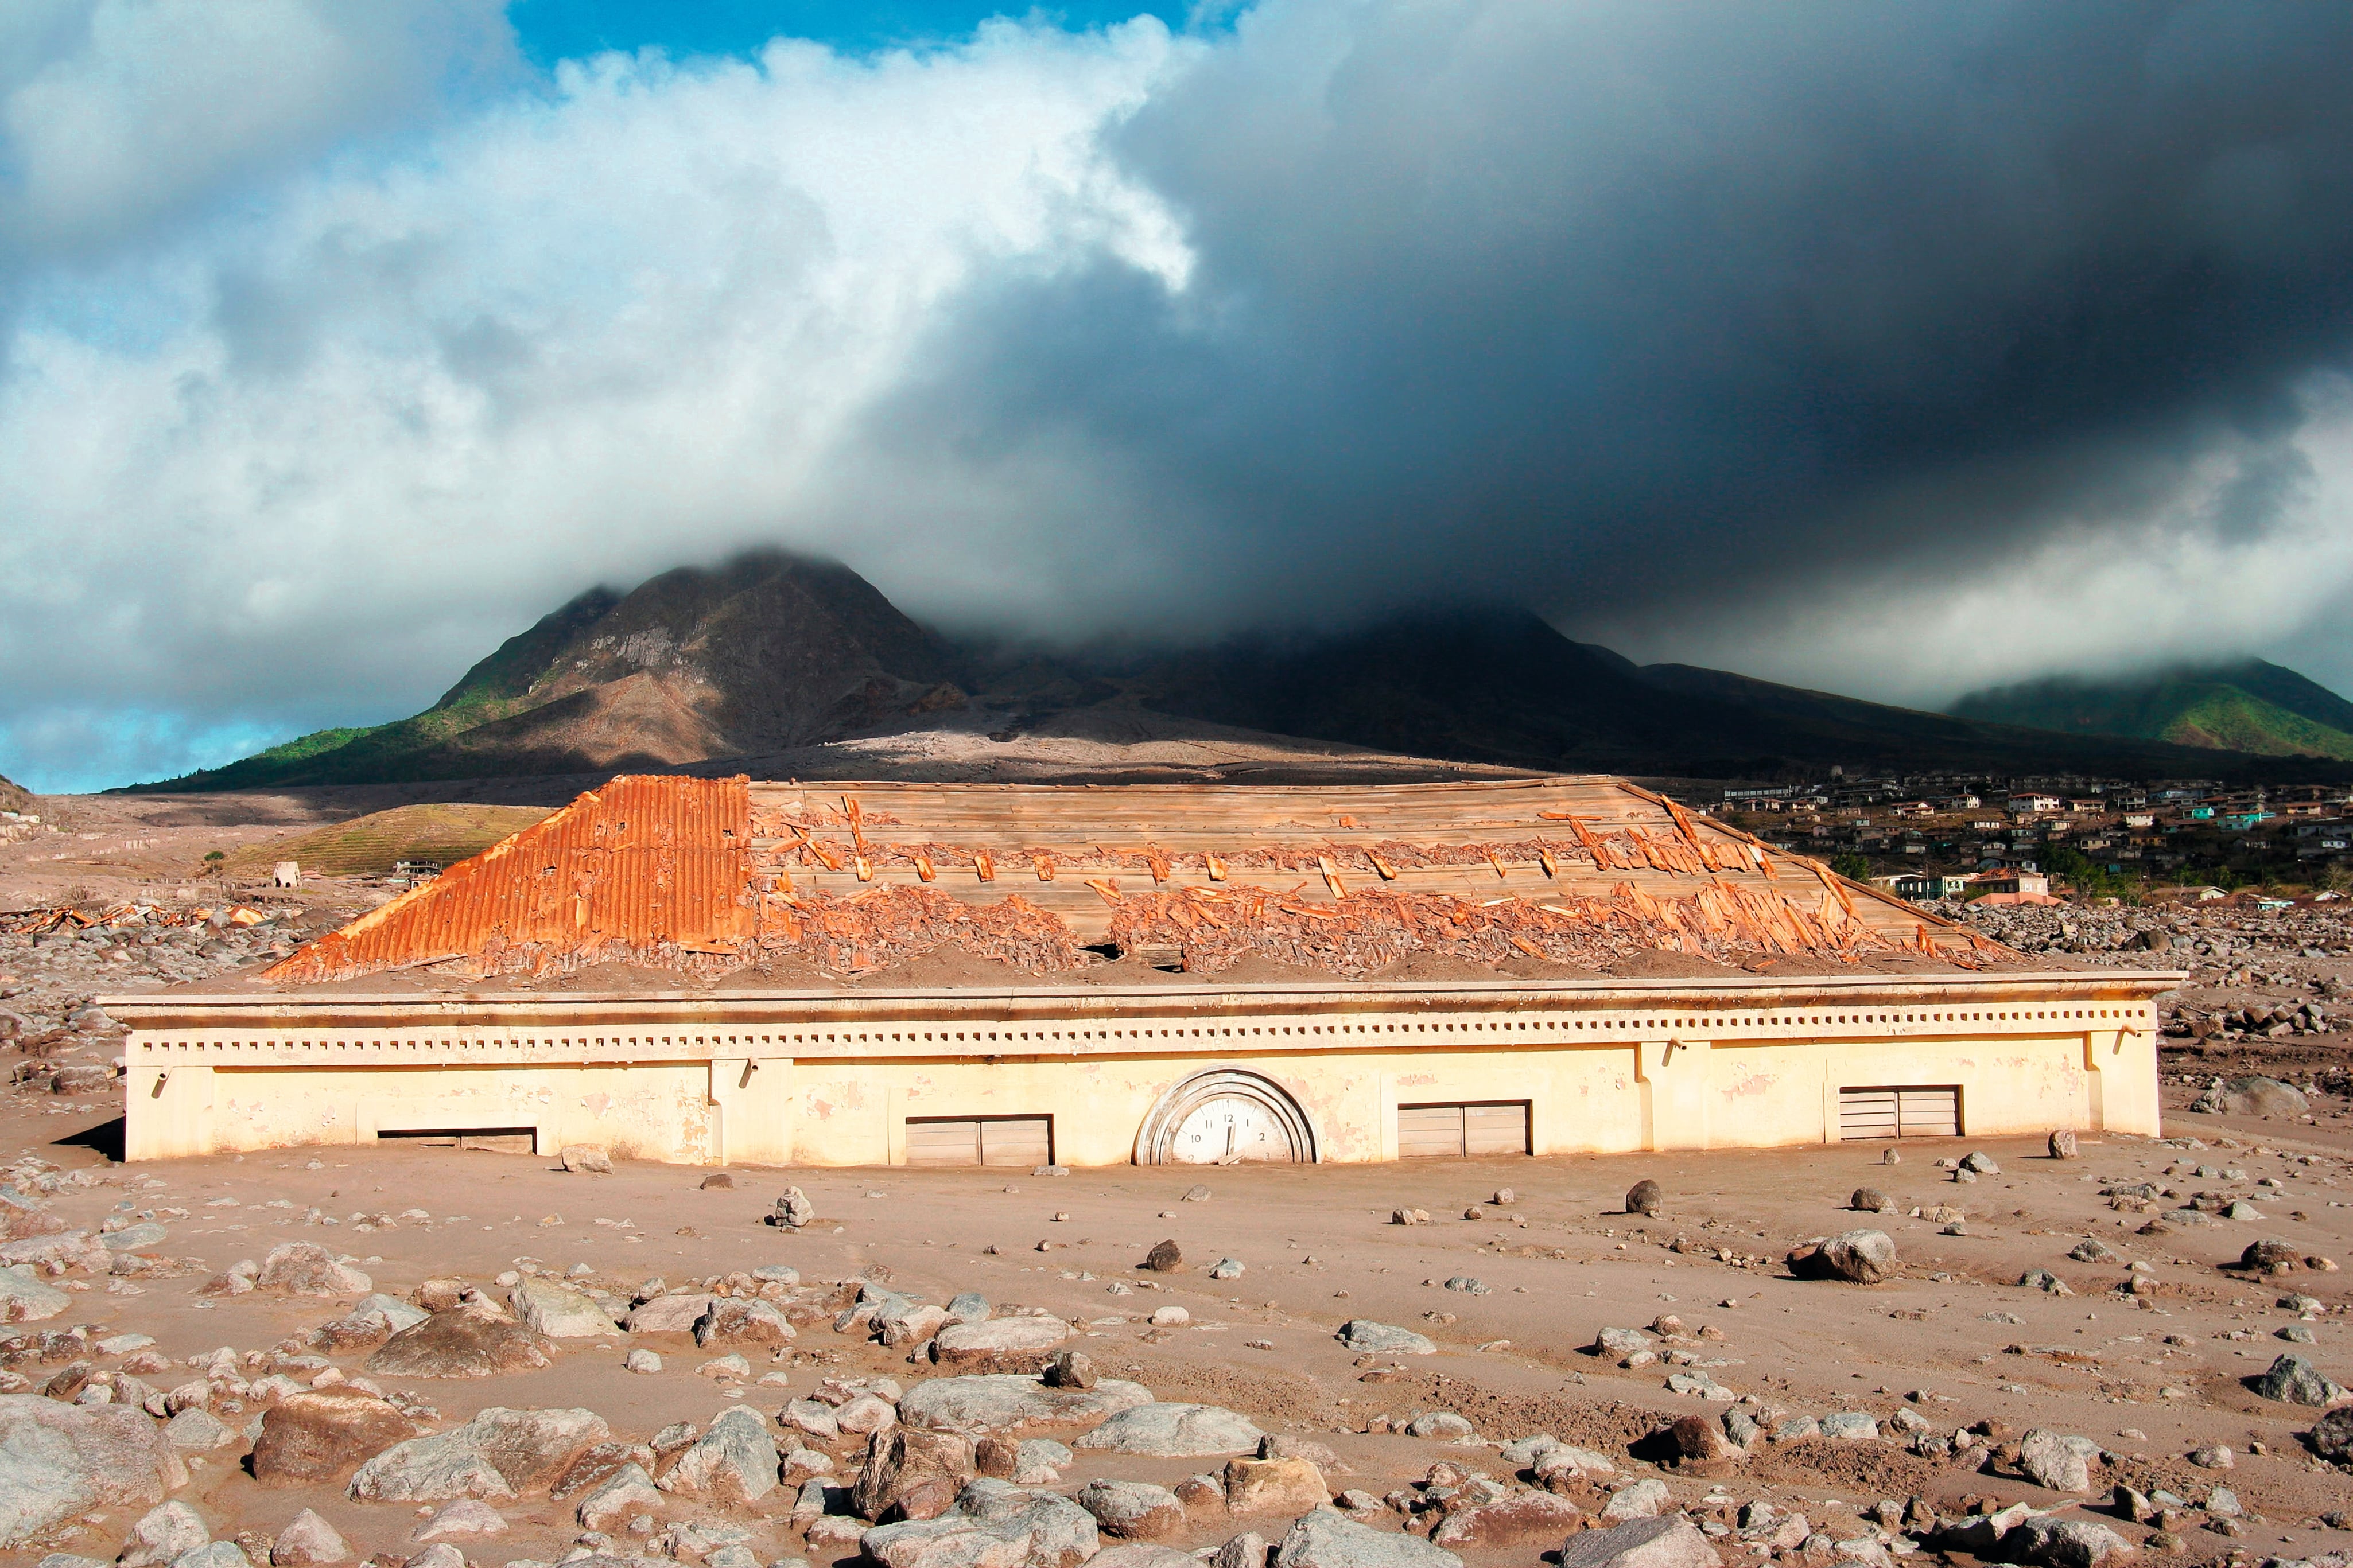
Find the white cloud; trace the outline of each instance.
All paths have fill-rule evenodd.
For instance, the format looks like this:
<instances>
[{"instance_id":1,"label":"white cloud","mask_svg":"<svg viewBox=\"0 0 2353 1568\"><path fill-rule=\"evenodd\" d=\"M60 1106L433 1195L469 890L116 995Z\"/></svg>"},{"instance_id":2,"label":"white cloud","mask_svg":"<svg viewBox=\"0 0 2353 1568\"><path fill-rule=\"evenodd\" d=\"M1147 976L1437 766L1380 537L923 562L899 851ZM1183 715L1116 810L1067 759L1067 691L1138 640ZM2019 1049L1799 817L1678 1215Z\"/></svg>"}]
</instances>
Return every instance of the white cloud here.
<instances>
[{"instance_id":1,"label":"white cloud","mask_svg":"<svg viewBox=\"0 0 2353 1568\"><path fill-rule=\"evenodd\" d=\"M950 299L985 268L1046 276L1070 258L1110 256L1175 289L1190 262L1172 219L1104 157L1099 138L1186 50L1148 19L1092 37L993 24L963 48L860 61L780 41L755 62L607 58L563 68L547 95L509 99L391 161L340 162L283 187L261 213L212 222L137 267L85 283L52 277L15 338L0 414L0 658L18 675L13 700L100 706L136 692L139 706L323 723L413 710L500 637L593 580L627 581L741 543L778 539L888 556L896 545L812 502L846 425L910 372L907 358Z\"/></svg>"},{"instance_id":2,"label":"white cloud","mask_svg":"<svg viewBox=\"0 0 2353 1568\"><path fill-rule=\"evenodd\" d=\"M455 78L497 74L514 58L500 0L15 0L0 13L0 242L19 258L89 253L142 234L159 217L195 208L221 187L248 174L287 166L346 135L427 110Z\"/></svg>"}]
</instances>

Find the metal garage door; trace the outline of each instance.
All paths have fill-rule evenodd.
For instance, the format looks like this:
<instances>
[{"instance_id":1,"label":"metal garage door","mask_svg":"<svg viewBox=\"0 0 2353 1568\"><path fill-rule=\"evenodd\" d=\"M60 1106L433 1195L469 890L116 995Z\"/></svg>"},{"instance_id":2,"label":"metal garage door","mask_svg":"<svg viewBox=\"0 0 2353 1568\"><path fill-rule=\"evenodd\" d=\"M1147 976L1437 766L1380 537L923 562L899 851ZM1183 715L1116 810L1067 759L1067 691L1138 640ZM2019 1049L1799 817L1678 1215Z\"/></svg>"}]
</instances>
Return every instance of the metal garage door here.
<instances>
[{"instance_id":1,"label":"metal garage door","mask_svg":"<svg viewBox=\"0 0 2353 1568\"><path fill-rule=\"evenodd\" d=\"M1400 1158L1458 1157L1496 1154L1526 1154L1529 1151L1529 1101L1400 1105L1398 1109L1398 1154Z\"/></svg>"},{"instance_id":2,"label":"metal garage door","mask_svg":"<svg viewBox=\"0 0 2353 1568\"><path fill-rule=\"evenodd\" d=\"M999 1166L1033 1166L1051 1163L1051 1117L993 1117L989 1118L910 1118L906 1122L906 1161L909 1165Z\"/></svg>"},{"instance_id":3,"label":"metal garage door","mask_svg":"<svg viewBox=\"0 0 2353 1568\"><path fill-rule=\"evenodd\" d=\"M1847 1141L1909 1137L1958 1136L1958 1086L1908 1087L1842 1088L1840 1092L1840 1138Z\"/></svg>"}]
</instances>

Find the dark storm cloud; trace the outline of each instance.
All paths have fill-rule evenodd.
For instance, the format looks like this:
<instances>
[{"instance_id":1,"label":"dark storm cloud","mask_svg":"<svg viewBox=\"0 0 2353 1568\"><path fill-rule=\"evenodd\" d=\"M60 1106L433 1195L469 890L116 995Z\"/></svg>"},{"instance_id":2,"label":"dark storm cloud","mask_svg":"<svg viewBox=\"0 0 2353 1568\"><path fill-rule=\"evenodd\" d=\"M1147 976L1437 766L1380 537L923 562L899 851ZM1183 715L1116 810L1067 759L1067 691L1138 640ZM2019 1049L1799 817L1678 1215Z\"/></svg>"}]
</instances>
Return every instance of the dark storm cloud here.
<instances>
[{"instance_id":1,"label":"dark storm cloud","mask_svg":"<svg viewBox=\"0 0 2353 1568\"><path fill-rule=\"evenodd\" d=\"M2248 468L2211 525L2239 540L2263 534L2300 473L2305 378L2344 359L2353 289L2353 9L2292 5L1702 6L1424 4L1265 8L1116 133L1119 154L1178 214L1196 258L1189 288L1173 295L1111 265L1041 280L999 281L955 315L941 351L954 364L886 410L893 463L1014 450L1041 436L1121 469L1134 502L1217 564L1226 615L1331 614L1439 589L1527 596L1568 621L1694 613L1733 597L1828 592L1905 561L1979 560L2100 517L2126 535L2205 453L2236 451Z\"/></svg>"}]
</instances>

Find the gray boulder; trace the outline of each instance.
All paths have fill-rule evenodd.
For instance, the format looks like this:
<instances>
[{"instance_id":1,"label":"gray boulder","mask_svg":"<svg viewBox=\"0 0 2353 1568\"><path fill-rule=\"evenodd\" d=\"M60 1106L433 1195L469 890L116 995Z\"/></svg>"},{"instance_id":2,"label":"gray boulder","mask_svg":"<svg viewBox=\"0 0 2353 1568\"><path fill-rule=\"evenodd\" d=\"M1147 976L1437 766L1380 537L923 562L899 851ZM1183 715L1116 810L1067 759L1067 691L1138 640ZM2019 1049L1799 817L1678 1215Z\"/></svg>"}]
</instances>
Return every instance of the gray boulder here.
<instances>
[{"instance_id":1,"label":"gray boulder","mask_svg":"<svg viewBox=\"0 0 2353 1568\"><path fill-rule=\"evenodd\" d=\"M364 1363L366 1372L375 1375L429 1377L482 1377L538 1369L551 1364L549 1342L488 1302L469 1302L437 1311L423 1321L393 1334Z\"/></svg>"},{"instance_id":2,"label":"gray boulder","mask_svg":"<svg viewBox=\"0 0 2353 1568\"><path fill-rule=\"evenodd\" d=\"M2296 1117L2310 1113L2310 1102L2301 1091L2277 1079L2257 1074L2230 1079L2218 1089L2210 1091L2200 1099L2200 1105L2211 1103L2223 1114L2263 1117Z\"/></svg>"},{"instance_id":3,"label":"gray boulder","mask_svg":"<svg viewBox=\"0 0 2353 1568\"><path fill-rule=\"evenodd\" d=\"M2265 1398L2303 1405L2319 1407L2333 1405L2350 1397L2348 1390L2319 1372L2305 1356L2285 1352L2277 1357L2269 1369L2253 1380L2253 1390Z\"/></svg>"},{"instance_id":4,"label":"gray boulder","mask_svg":"<svg viewBox=\"0 0 2353 1568\"><path fill-rule=\"evenodd\" d=\"M407 1439L383 1451L358 1468L346 1490L355 1501L441 1502L466 1496L480 1499L509 1498L548 1487L582 1451L611 1437L603 1417L585 1408L519 1410L491 1406L449 1432Z\"/></svg>"},{"instance_id":5,"label":"gray boulder","mask_svg":"<svg viewBox=\"0 0 2353 1568\"><path fill-rule=\"evenodd\" d=\"M1438 1347L1426 1337L1408 1330L1366 1320L1351 1320L1342 1325L1336 1336L1344 1344L1359 1352L1391 1354L1434 1354Z\"/></svg>"},{"instance_id":6,"label":"gray boulder","mask_svg":"<svg viewBox=\"0 0 2353 1568\"><path fill-rule=\"evenodd\" d=\"M508 1298L516 1319L528 1330L553 1339L609 1337L618 1332L613 1319L586 1294L555 1280L529 1277L519 1282Z\"/></svg>"},{"instance_id":7,"label":"gray boulder","mask_svg":"<svg viewBox=\"0 0 2353 1568\"><path fill-rule=\"evenodd\" d=\"M1146 1541L1124 1541L1099 1552L1089 1560L1089 1568L1202 1568L1200 1560L1175 1548ZM1265 1553L1262 1543L1257 1561L1249 1568L1264 1568Z\"/></svg>"},{"instance_id":8,"label":"gray boulder","mask_svg":"<svg viewBox=\"0 0 2353 1568\"><path fill-rule=\"evenodd\" d=\"M353 1554L349 1545L329 1522L313 1511L306 1508L276 1532L269 1556L272 1568L320 1568L350 1561Z\"/></svg>"},{"instance_id":9,"label":"gray boulder","mask_svg":"<svg viewBox=\"0 0 2353 1568\"><path fill-rule=\"evenodd\" d=\"M187 1481L187 1470L155 1421L138 1409L117 1405L73 1405L34 1394L0 1394L0 1547L15 1547L83 1513L103 1510L151 1508Z\"/></svg>"},{"instance_id":10,"label":"gray boulder","mask_svg":"<svg viewBox=\"0 0 2353 1568\"><path fill-rule=\"evenodd\" d=\"M200 1516L185 1503L170 1500L149 1511L135 1522L118 1561L118 1568L149 1568L155 1564L167 1564L211 1541L210 1531Z\"/></svg>"},{"instance_id":11,"label":"gray boulder","mask_svg":"<svg viewBox=\"0 0 2353 1568\"><path fill-rule=\"evenodd\" d=\"M661 1495L643 1467L635 1461L625 1462L589 1489L575 1508L575 1520L583 1529L607 1531L626 1525L632 1518L655 1513L660 1506Z\"/></svg>"},{"instance_id":12,"label":"gray boulder","mask_svg":"<svg viewBox=\"0 0 2353 1568\"><path fill-rule=\"evenodd\" d=\"M1461 1568L1461 1558L1417 1536L1370 1528L1327 1506L1312 1510L1296 1519L1275 1550L1271 1568Z\"/></svg>"},{"instance_id":13,"label":"gray boulder","mask_svg":"<svg viewBox=\"0 0 2353 1568\"><path fill-rule=\"evenodd\" d=\"M256 1282L259 1289L297 1295L332 1297L365 1294L374 1289L370 1277L355 1266L315 1243L288 1242L274 1247L263 1259Z\"/></svg>"},{"instance_id":14,"label":"gray boulder","mask_svg":"<svg viewBox=\"0 0 2353 1568\"><path fill-rule=\"evenodd\" d=\"M655 1297L636 1307L628 1315L626 1326L630 1333L691 1333L715 1299L709 1293L686 1292Z\"/></svg>"},{"instance_id":15,"label":"gray boulder","mask_svg":"<svg viewBox=\"0 0 2353 1568\"><path fill-rule=\"evenodd\" d=\"M888 1523L865 1531L859 1541L863 1555L885 1568L1076 1568L1096 1554L1101 1541L1093 1517L1070 1500L1050 1492L1027 1490L995 1479L982 1477L966 1485L952 1510L934 1519Z\"/></svg>"},{"instance_id":16,"label":"gray boulder","mask_svg":"<svg viewBox=\"0 0 2353 1568\"><path fill-rule=\"evenodd\" d=\"M1181 1403L1152 1403L1120 1412L1075 1441L1075 1447L1162 1458L1185 1458L1255 1452L1265 1435L1246 1417L1220 1407Z\"/></svg>"},{"instance_id":17,"label":"gray boulder","mask_svg":"<svg viewBox=\"0 0 2353 1568\"><path fill-rule=\"evenodd\" d=\"M2086 1457L2062 1435L2040 1427L2027 1432L2021 1440L2020 1467L2035 1484L2052 1490L2085 1493L2092 1486Z\"/></svg>"},{"instance_id":18,"label":"gray boulder","mask_svg":"<svg viewBox=\"0 0 2353 1568\"><path fill-rule=\"evenodd\" d=\"M937 1518L950 1510L976 1474L975 1445L966 1435L898 1426L874 1436L852 1492L852 1506L860 1516L881 1522Z\"/></svg>"},{"instance_id":19,"label":"gray boulder","mask_svg":"<svg viewBox=\"0 0 2353 1568\"><path fill-rule=\"evenodd\" d=\"M757 1412L742 1405L725 1408L657 1482L663 1491L733 1502L754 1502L778 1485L779 1456L765 1422Z\"/></svg>"},{"instance_id":20,"label":"gray boulder","mask_svg":"<svg viewBox=\"0 0 2353 1568\"><path fill-rule=\"evenodd\" d=\"M2320 1419L2307 1435L2307 1439L2316 1454L2324 1458L2341 1463L2353 1462L2353 1406L2333 1411Z\"/></svg>"},{"instance_id":21,"label":"gray boulder","mask_svg":"<svg viewBox=\"0 0 2353 1568\"><path fill-rule=\"evenodd\" d=\"M2136 1549L2122 1536L2105 1525L2092 1521L2032 1518L2021 1521L2002 1538L2001 1553L2006 1559L2043 1568L2092 1568L2112 1556L2131 1554Z\"/></svg>"},{"instance_id":22,"label":"gray boulder","mask_svg":"<svg viewBox=\"0 0 2353 1568\"><path fill-rule=\"evenodd\" d=\"M1057 1348L1071 1336L1069 1326L1058 1319L1040 1315L1023 1315L942 1327L933 1338L934 1358L941 1365L953 1368L987 1367L1008 1371L1041 1371Z\"/></svg>"},{"instance_id":23,"label":"gray boulder","mask_svg":"<svg viewBox=\"0 0 2353 1568\"><path fill-rule=\"evenodd\" d=\"M1721 1560L1704 1536L1687 1518L1680 1517L1636 1519L1612 1527L1586 1531L1567 1537L1560 1556L1561 1568L1721 1568Z\"/></svg>"},{"instance_id":24,"label":"gray boulder","mask_svg":"<svg viewBox=\"0 0 2353 1568\"><path fill-rule=\"evenodd\" d=\"M1151 1403L1151 1392L1132 1382L1102 1378L1091 1388L1049 1388L1037 1378L1017 1374L979 1374L930 1379L907 1391L897 1407L901 1424L930 1430L964 1432L972 1435L1029 1427L1074 1427L1091 1426L1118 1413Z\"/></svg>"},{"instance_id":25,"label":"gray boulder","mask_svg":"<svg viewBox=\"0 0 2353 1568\"><path fill-rule=\"evenodd\" d=\"M41 1321L58 1315L72 1304L72 1296L40 1280L31 1264L22 1264L0 1269L0 1322Z\"/></svg>"},{"instance_id":26,"label":"gray boulder","mask_svg":"<svg viewBox=\"0 0 2353 1568\"><path fill-rule=\"evenodd\" d=\"M1833 1279L1872 1285L1893 1275L1897 1267L1897 1252L1891 1238L1882 1230L1856 1229L1795 1248L1787 1259L1793 1272L1803 1278Z\"/></svg>"},{"instance_id":27,"label":"gray boulder","mask_svg":"<svg viewBox=\"0 0 2353 1568\"><path fill-rule=\"evenodd\" d=\"M1127 1540L1158 1540L1178 1532L1185 1522L1185 1507L1175 1492L1166 1488L1146 1482L1097 1479L1082 1489L1075 1500L1095 1519L1102 1532Z\"/></svg>"}]
</instances>

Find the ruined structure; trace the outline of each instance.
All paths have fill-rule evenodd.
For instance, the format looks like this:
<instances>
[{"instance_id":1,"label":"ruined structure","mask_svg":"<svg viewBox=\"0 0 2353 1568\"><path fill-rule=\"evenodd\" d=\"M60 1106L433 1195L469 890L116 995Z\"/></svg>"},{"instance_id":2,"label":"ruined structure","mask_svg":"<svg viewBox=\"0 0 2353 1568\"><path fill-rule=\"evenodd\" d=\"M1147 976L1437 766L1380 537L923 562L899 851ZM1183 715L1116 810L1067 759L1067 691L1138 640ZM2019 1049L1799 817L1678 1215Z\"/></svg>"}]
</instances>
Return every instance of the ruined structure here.
<instances>
[{"instance_id":1,"label":"ruined structure","mask_svg":"<svg viewBox=\"0 0 2353 1568\"><path fill-rule=\"evenodd\" d=\"M2046 968L1618 779L1579 778L1366 787L830 784L627 776L239 984L106 1000L129 1026L131 1158L417 1135L527 1133L544 1152L570 1142L676 1163L1089 1164L1729 1147L1911 1135L2158 1128L2153 997L2178 976Z\"/></svg>"}]
</instances>

